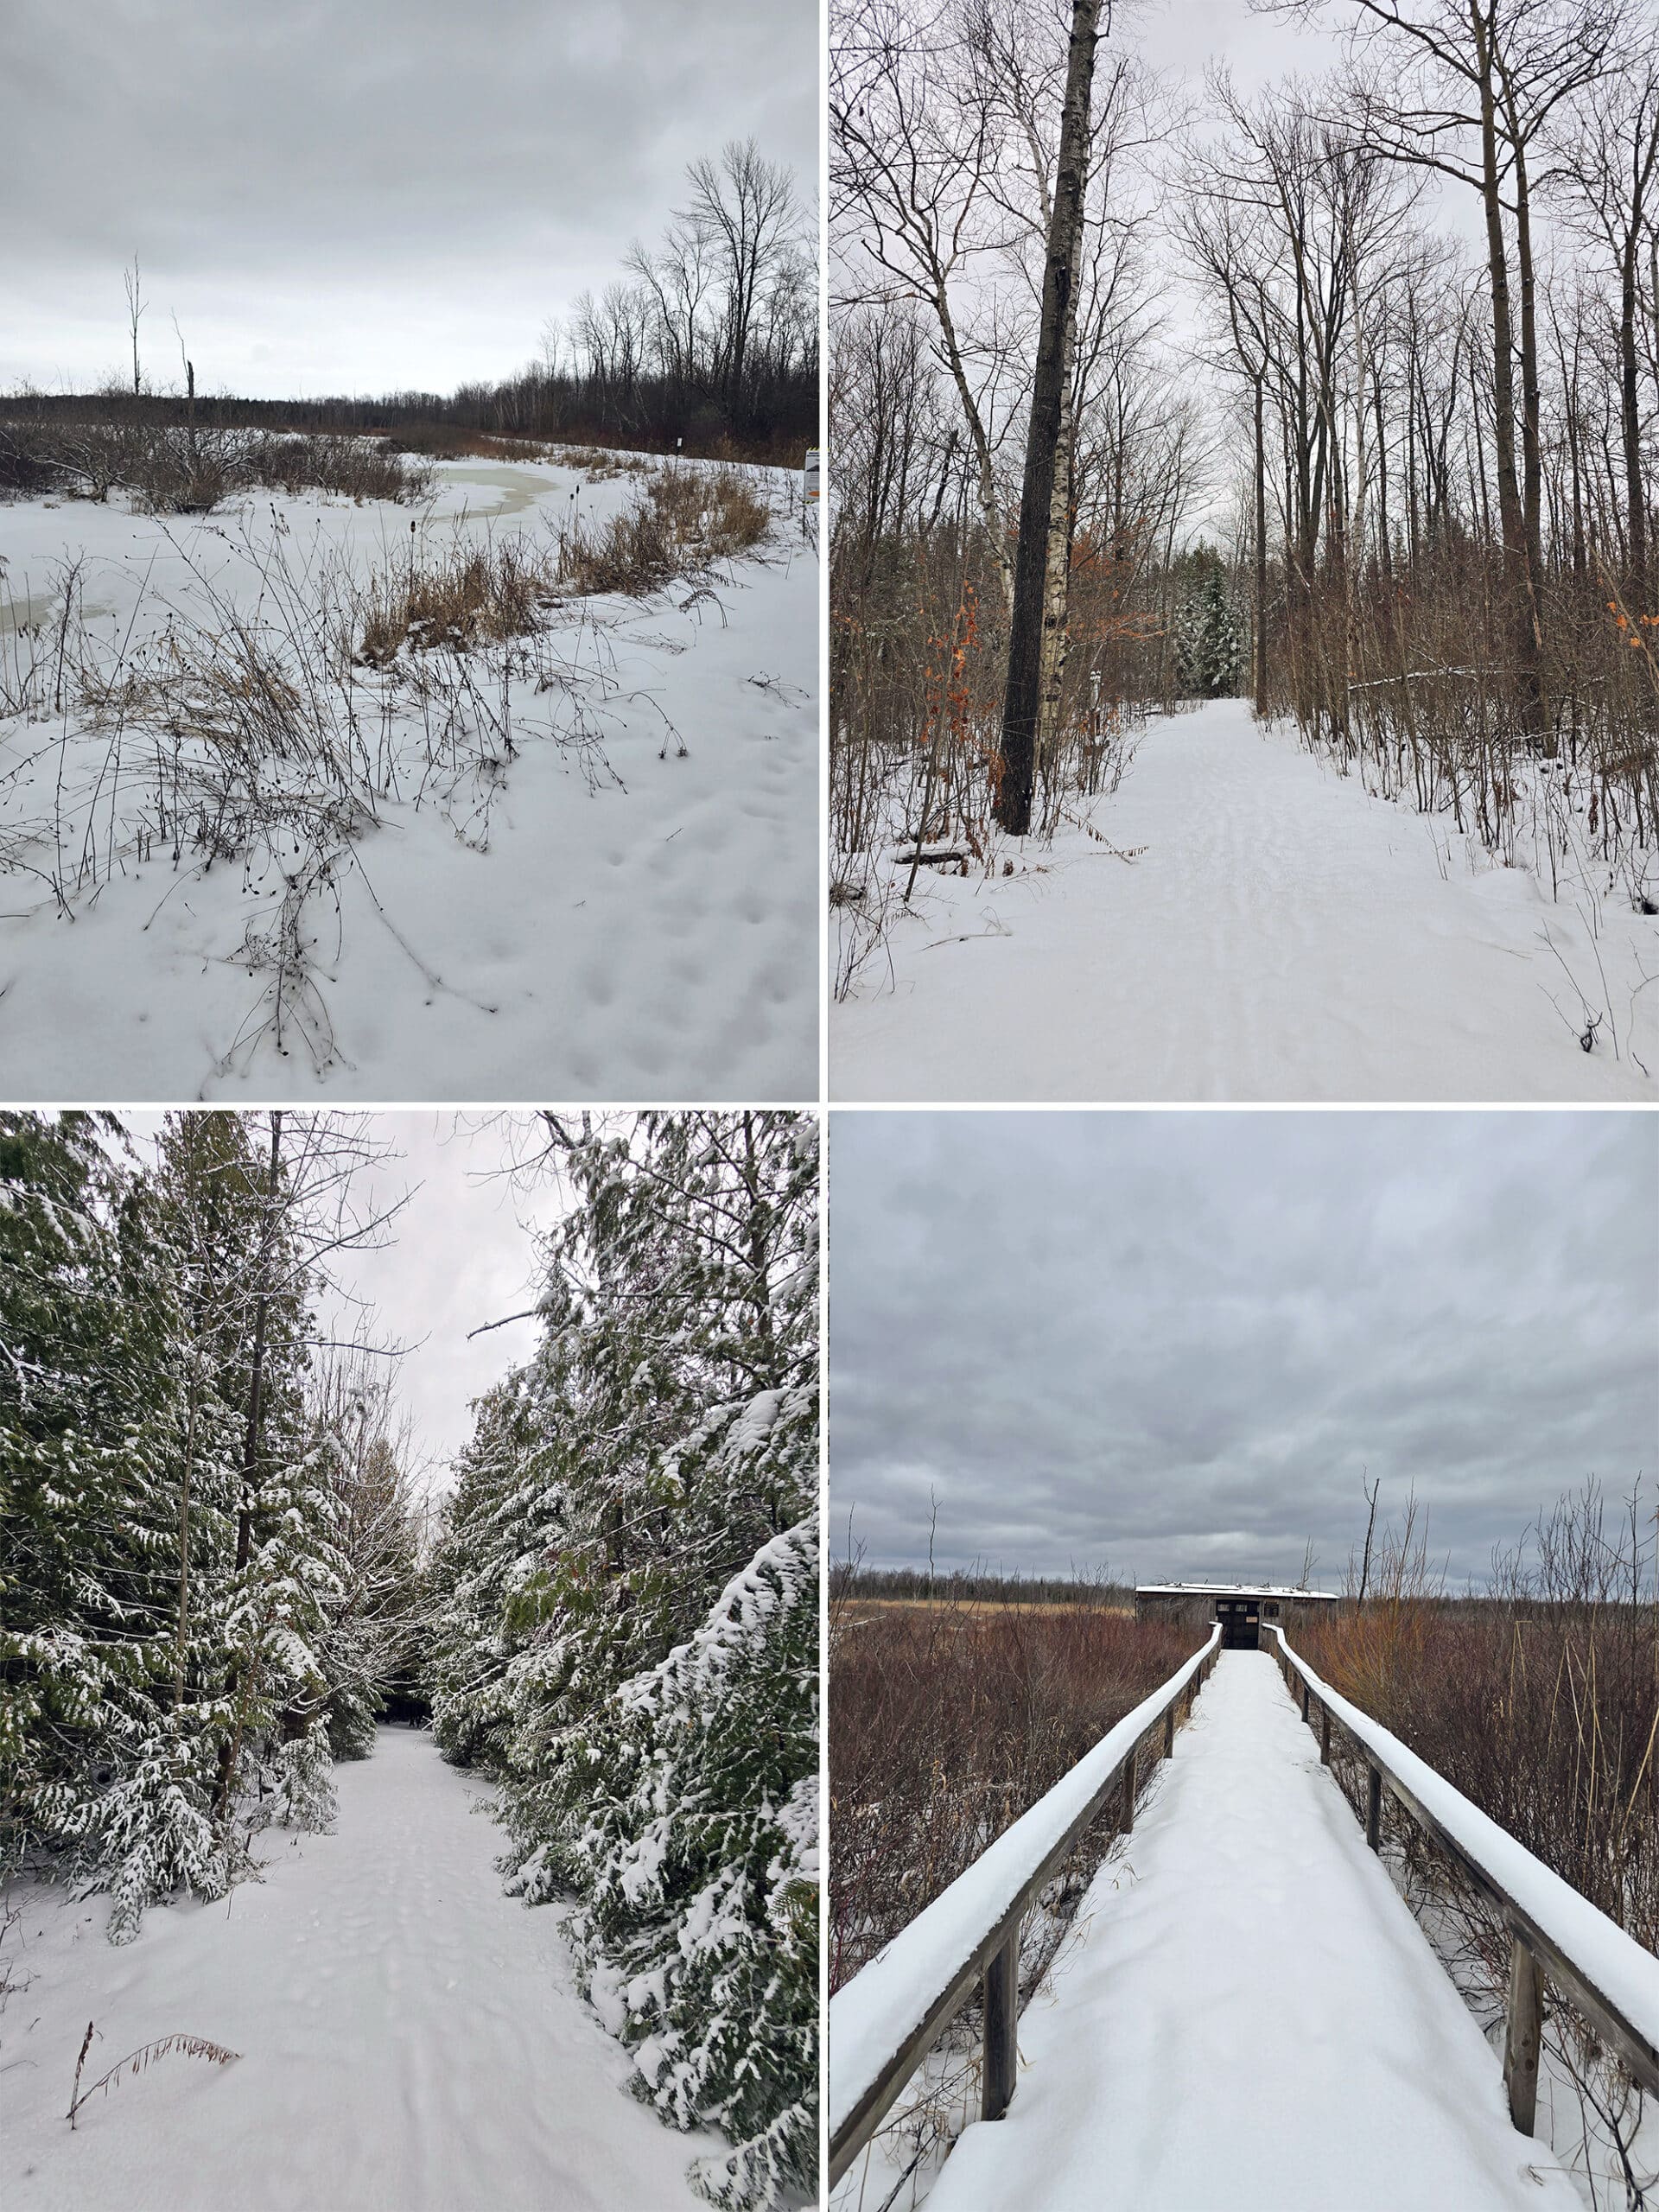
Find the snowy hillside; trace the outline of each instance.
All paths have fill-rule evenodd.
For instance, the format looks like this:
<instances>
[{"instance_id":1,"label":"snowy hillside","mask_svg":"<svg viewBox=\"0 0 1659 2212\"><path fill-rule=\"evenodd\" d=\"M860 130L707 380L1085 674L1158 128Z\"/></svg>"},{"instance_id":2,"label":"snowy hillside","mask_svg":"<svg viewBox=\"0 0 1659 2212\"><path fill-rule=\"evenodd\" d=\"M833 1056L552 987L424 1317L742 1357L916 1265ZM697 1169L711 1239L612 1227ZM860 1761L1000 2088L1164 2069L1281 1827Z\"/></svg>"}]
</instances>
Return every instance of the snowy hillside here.
<instances>
[{"instance_id":1,"label":"snowy hillside","mask_svg":"<svg viewBox=\"0 0 1659 2212\"><path fill-rule=\"evenodd\" d=\"M1654 1100L1659 1071L1658 930L1652 883L1587 859L1571 814L1540 803L1538 831L1503 866L1445 817L1381 798L1301 747L1287 727L1259 728L1244 701L1227 700L1147 726L1119 791L1046 847L1030 839L965 876L922 868L909 911L899 903L907 869L883 862L873 874L893 883L888 928L830 1015L830 1090L838 1098L1137 1100ZM1550 896L1550 836L1560 895Z\"/></svg>"},{"instance_id":2,"label":"snowy hillside","mask_svg":"<svg viewBox=\"0 0 1659 2212\"><path fill-rule=\"evenodd\" d=\"M151 516L83 500L0 502L0 1029L12 1095L222 1097L285 1090L373 1096L804 1096L815 1089L818 564L787 472L745 471L774 519L752 551L707 554L696 541L644 597L557 582L575 540L598 543L665 471L578 461L438 464L435 496L416 507L261 493L207 517ZM529 604L531 620L456 635L414 609L431 579L454 585L470 561L490 603ZM727 475L685 463L711 502Z\"/></svg>"}]
</instances>

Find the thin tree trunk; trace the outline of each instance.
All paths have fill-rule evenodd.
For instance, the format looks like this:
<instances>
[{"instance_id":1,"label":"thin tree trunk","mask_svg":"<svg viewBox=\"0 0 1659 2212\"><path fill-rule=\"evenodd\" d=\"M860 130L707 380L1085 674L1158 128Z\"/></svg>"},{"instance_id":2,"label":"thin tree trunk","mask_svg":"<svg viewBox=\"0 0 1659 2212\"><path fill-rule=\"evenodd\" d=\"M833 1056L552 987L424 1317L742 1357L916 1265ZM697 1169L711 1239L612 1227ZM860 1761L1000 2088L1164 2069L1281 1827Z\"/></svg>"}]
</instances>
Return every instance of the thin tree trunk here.
<instances>
[{"instance_id":1,"label":"thin tree trunk","mask_svg":"<svg viewBox=\"0 0 1659 2212\"><path fill-rule=\"evenodd\" d=\"M1492 317L1495 467L1511 632L1516 654L1521 722L1523 729L1535 733L1542 728L1541 698L1529 583L1523 511L1515 454L1514 336L1497 148L1497 119L1493 56L1484 29L1477 18L1477 55L1480 75L1481 193L1484 213Z\"/></svg>"},{"instance_id":2,"label":"thin tree trunk","mask_svg":"<svg viewBox=\"0 0 1659 2212\"><path fill-rule=\"evenodd\" d=\"M272 1111L266 1205L257 1252L258 1279L247 1419L245 1432L235 1562L238 1576L245 1570L251 1554L252 1506L261 1437L264 1372L272 1296L269 1265L274 1243L276 1202L279 1185L283 1111ZM228 1824L236 1760L243 1730L239 1714L234 1736L221 1745L217 1814L221 1830ZM243 1682L240 1668L233 1665L228 1689L233 1705L239 1698Z\"/></svg>"},{"instance_id":3,"label":"thin tree trunk","mask_svg":"<svg viewBox=\"0 0 1659 2212\"><path fill-rule=\"evenodd\" d=\"M1265 719L1267 709L1267 600L1268 544L1266 470L1264 435L1264 378L1258 375L1254 388L1255 476L1255 616L1253 645L1253 688L1255 713Z\"/></svg>"},{"instance_id":4,"label":"thin tree trunk","mask_svg":"<svg viewBox=\"0 0 1659 2212\"><path fill-rule=\"evenodd\" d=\"M1621 394L1621 426L1626 480L1629 589L1632 602L1639 613L1646 608L1646 513L1642 466L1637 334L1637 240L1632 235L1622 257L1620 270L1619 352Z\"/></svg>"}]
</instances>

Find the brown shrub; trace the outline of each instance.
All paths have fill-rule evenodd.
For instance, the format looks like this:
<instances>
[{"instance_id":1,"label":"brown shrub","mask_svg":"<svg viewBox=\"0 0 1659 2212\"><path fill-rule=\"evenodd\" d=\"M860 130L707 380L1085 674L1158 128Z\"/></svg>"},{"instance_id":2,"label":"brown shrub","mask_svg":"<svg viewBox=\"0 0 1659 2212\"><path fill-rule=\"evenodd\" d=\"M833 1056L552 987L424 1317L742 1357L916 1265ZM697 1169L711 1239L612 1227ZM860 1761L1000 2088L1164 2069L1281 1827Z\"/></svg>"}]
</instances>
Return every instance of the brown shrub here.
<instances>
[{"instance_id":1,"label":"brown shrub","mask_svg":"<svg viewBox=\"0 0 1659 2212\"><path fill-rule=\"evenodd\" d=\"M560 580L578 594L648 596L679 575L696 575L714 561L750 551L764 538L770 522L770 511L739 470L723 467L715 472L670 467L652 473L633 504L595 534L581 529L564 540Z\"/></svg>"},{"instance_id":2,"label":"brown shrub","mask_svg":"<svg viewBox=\"0 0 1659 2212\"><path fill-rule=\"evenodd\" d=\"M108 418L0 424L0 485L13 476L16 489L52 489L104 502L113 489L125 491L142 509L156 513L206 513L239 493L263 488L296 493L314 488L359 499L405 500L423 496L430 484L429 471L407 467L393 448L368 439L344 435L305 435L165 423L115 415Z\"/></svg>"},{"instance_id":3,"label":"brown shrub","mask_svg":"<svg viewBox=\"0 0 1659 2212\"><path fill-rule=\"evenodd\" d=\"M1511 1835L1649 1948L1659 1947L1659 1625L1649 1605L1512 1596L1455 1601L1421 1597L1376 1603L1297 1630L1294 1646L1338 1692L1387 1727Z\"/></svg>"},{"instance_id":4,"label":"brown shrub","mask_svg":"<svg viewBox=\"0 0 1659 2212\"><path fill-rule=\"evenodd\" d=\"M1499 1558L1488 1596L1452 1599L1442 1594L1410 1514L1402 1537L1385 1535L1373 1596L1297 1629L1293 1645L1335 1689L1396 1735L1484 1813L1649 1950L1659 1949L1659 1634L1651 1545L1632 1496L1621 1512L1611 1512L1593 1482L1535 1522L1528 1548ZM1385 1797L1383 1837L1388 1864L1477 2018L1495 2036L1503 2018L1511 1938L1501 1916L1413 1821ZM1594 2202L1624 2202L1618 2176L1629 2176L1644 2107L1641 2093L1553 1982L1546 2007L1545 2046L1553 2067L1576 2092L1577 2108L1556 2113L1554 2147L1582 2167ZM1340 1730L1332 1734L1332 1770L1358 1813L1366 1781L1362 1761Z\"/></svg>"},{"instance_id":5,"label":"brown shrub","mask_svg":"<svg viewBox=\"0 0 1659 2212\"><path fill-rule=\"evenodd\" d=\"M430 460L455 460L475 458L510 461L536 457L543 450L542 441L516 438L448 425L437 424L387 432L383 442L390 450L420 455Z\"/></svg>"},{"instance_id":6,"label":"brown shrub","mask_svg":"<svg viewBox=\"0 0 1659 2212\"><path fill-rule=\"evenodd\" d=\"M544 563L522 537L510 537L497 543L460 549L426 566L380 574L371 587L363 610L357 658L372 666L387 665L406 644L412 651L441 647L458 651L528 633L537 628L556 594Z\"/></svg>"},{"instance_id":7,"label":"brown shrub","mask_svg":"<svg viewBox=\"0 0 1659 2212\"><path fill-rule=\"evenodd\" d=\"M638 456L592 445L551 448L552 455L563 465L578 470L593 481L626 475L642 475L652 465Z\"/></svg>"},{"instance_id":8,"label":"brown shrub","mask_svg":"<svg viewBox=\"0 0 1659 2212\"><path fill-rule=\"evenodd\" d=\"M830 1985L836 1988L970 1865L998 1834L1055 1784L1099 1738L1177 1669L1198 1645L1192 1632L1081 1599L1074 1605L970 1607L947 1601L918 1607L861 1605L855 1591L838 1596L831 1644L830 1702L831 1823ZM1093 1840L1092 1861L1103 1852L1106 1835Z\"/></svg>"}]
</instances>

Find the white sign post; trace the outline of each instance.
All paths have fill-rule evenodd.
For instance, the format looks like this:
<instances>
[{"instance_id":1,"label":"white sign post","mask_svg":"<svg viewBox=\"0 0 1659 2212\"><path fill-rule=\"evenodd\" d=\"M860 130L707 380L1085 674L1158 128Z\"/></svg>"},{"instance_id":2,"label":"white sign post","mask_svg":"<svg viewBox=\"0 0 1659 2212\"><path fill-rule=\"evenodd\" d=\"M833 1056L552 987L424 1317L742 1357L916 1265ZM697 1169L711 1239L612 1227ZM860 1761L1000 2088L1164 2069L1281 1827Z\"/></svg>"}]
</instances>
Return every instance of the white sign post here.
<instances>
[{"instance_id":1,"label":"white sign post","mask_svg":"<svg viewBox=\"0 0 1659 2212\"><path fill-rule=\"evenodd\" d=\"M809 448L805 455L803 472L803 521L804 536L806 514L811 503L819 500L821 493L820 448Z\"/></svg>"}]
</instances>

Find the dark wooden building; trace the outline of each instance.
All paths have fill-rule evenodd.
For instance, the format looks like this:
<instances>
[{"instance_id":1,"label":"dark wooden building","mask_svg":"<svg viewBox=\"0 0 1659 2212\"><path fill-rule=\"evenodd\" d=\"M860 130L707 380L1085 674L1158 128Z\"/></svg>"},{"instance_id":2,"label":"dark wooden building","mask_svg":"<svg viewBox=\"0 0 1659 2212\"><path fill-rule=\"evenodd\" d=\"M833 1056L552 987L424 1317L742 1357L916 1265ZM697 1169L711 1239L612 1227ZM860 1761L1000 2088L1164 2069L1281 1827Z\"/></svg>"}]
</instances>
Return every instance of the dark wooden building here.
<instances>
[{"instance_id":1,"label":"dark wooden building","mask_svg":"<svg viewBox=\"0 0 1659 2212\"><path fill-rule=\"evenodd\" d=\"M1290 1634L1297 1619L1340 1601L1331 1593L1254 1584L1183 1583L1136 1586L1135 1598L1136 1618L1165 1618L1189 1621L1194 1625L1220 1623L1223 1647L1229 1649L1259 1649L1263 1628L1281 1624Z\"/></svg>"}]
</instances>

